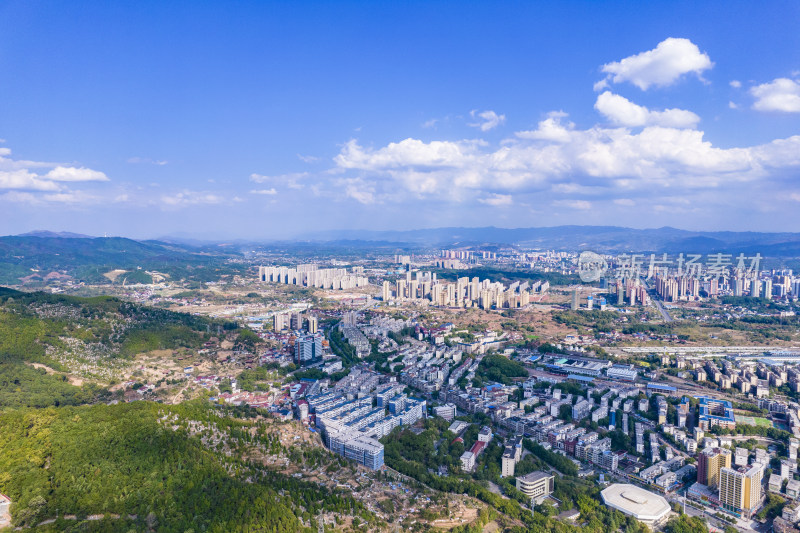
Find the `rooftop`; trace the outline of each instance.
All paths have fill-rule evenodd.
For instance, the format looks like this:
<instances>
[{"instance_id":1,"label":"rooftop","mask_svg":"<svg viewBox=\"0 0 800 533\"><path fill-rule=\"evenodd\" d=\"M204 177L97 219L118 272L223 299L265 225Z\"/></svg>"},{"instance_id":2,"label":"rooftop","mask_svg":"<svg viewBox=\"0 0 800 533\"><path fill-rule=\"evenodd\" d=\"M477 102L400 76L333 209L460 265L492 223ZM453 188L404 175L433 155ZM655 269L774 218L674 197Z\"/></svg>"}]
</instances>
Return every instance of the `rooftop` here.
<instances>
[{"instance_id":1,"label":"rooftop","mask_svg":"<svg viewBox=\"0 0 800 533\"><path fill-rule=\"evenodd\" d=\"M601 491L602 500L609 506L630 515L640 520L649 521L658 521L670 512L670 506L665 498L630 484L613 484Z\"/></svg>"},{"instance_id":2,"label":"rooftop","mask_svg":"<svg viewBox=\"0 0 800 533\"><path fill-rule=\"evenodd\" d=\"M548 478L553 477L552 475L544 472L536 471L517 478L523 482L530 483L544 479Z\"/></svg>"}]
</instances>

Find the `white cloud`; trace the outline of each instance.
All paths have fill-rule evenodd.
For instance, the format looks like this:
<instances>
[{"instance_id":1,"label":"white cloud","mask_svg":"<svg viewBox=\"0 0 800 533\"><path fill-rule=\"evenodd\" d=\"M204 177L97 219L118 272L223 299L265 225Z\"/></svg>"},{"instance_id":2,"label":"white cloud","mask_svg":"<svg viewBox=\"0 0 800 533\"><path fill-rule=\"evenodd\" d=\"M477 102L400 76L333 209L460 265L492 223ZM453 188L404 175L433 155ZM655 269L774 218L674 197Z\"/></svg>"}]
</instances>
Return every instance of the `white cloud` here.
<instances>
[{"instance_id":1,"label":"white cloud","mask_svg":"<svg viewBox=\"0 0 800 533\"><path fill-rule=\"evenodd\" d=\"M385 147L378 150L370 150L362 148L355 139L348 142L334 160L339 167L347 169L363 169L380 168L385 169L411 167L427 168L448 167L459 165L474 152L476 143L472 141L433 141L428 143L415 139L409 138L397 143L390 143Z\"/></svg>"},{"instance_id":2,"label":"white cloud","mask_svg":"<svg viewBox=\"0 0 800 533\"><path fill-rule=\"evenodd\" d=\"M617 83L630 82L645 91L651 86L662 87L672 85L685 74L694 73L700 76L703 71L711 68L713 64L706 53L701 53L698 47L687 38L671 38L666 39L657 45L655 49L643 52L602 66L601 71L607 74L606 78L595 84L595 90L599 91L607 87L609 82Z\"/></svg>"},{"instance_id":3,"label":"white cloud","mask_svg":"<svg viewBox=\"0 0 800 533\"><path fill-rule=\"evenodd\" d=\"M636 205L634 201L632 199L624 198L613 199L613 203L617 205L624 206L632 206Z\"/></svg>"},{"instance_id":4,"label":"white cloud","mask_svg":"<svg viewBox=\"0 0 800 533\"><path fill-rule=\"evenodd\" d=\"M596 126L586 129L566 128L555 118L547 118L534 132L518 132L515 138L503 140L496 148L479 141L430 141L408 139L379 148L365 148L352 139L335 158L336 172L359 179L358 185L351 185L346 194L363 202L399 202L434 199L451 203L462 203L496 195L537 194L570 194L574 199L607 197L610 204L616 198L625 197L636 191L643 194L695 194L699 191L729 191L749 182L759 183L800 167L800 136L776 140L765 145L737 148L720 148L705 140L703 132L693 129L659 126L645 126L636 133L627 128L611 128ZM573 208L584 204L564 205Z\"/></svg>"},{"instance_id":5,"label":"white cloud","mask_svg":"<svg viewBox=\"0 0 800 533\"><path fill-rule=\"evenodd\" d=\"M320 158L316 156L306 155L297 154L298 159L306 163L313 163L317 162L321 159Z\"/></svg>"},{"instance_id":6,"label":"white cloud","mask_svg":"<svg viewBox=\"0 0 800 533\"><path fill-rule=\"evenodd\" d=\"M599 95L595 104L595 108L609 119L613 124L626 127L652 126L651 125L679 128L693 127L700 121L700 117L691 111L679 109L667 109L663 111L650 111L646 107L638 105L621 96L606 91Z\"/></svg>"},{"instance_id":7,"label":"white cloud","mask_svg":"<svg viewBox=\"0 0 800 533\"><path fill-rule=\"evenodd\" d=\"M742 85L740 81L736 80L732 80L731 82L730 80L730 86L733 88L741 88Z\"/></svg>"},{"instance_id":8,"label":"white cloud","mask_svg":"<svg viewBox=\"0 0 800 533\"><path fill-rule=\"evenodd\" d=\"M739 106L734 102L733 101L729 101L728 106L731 109L738 109Z\"/></svg>"},{"instance_id":9,"label":"white cloud","mask_svg":"<svg viewBox=\"0 0 800 533\"><path fill-rule=\"evenodd\" d=\"M750 89L750 93L756 98L752 108L760 111L795 112L800 112L800 85L797 81L786 78L777 78L771 82L759 85Z\"/></svg>"},{"instance_id":10,"label":"white cloud","mask_svg":"<svg viewBox=\"0 0 800 533\"><path fill-rule=\"evenodd\" d=\"M57 166L46 174L44 178L54 181L65 182L107 181L110 179L104 173L83 167L78 168L72 167Z\"/></svg>"},{"instance_id":11,"label":"white cloud","mask_svg":"<svg viewBox=\"0 0 800 533\"><path fill-rule=\"evenodd\" d=\"M570 141L571 137L570 131L574 129L574 124L570 122L562 124L561 119L567 116L566 113L560 112L550 113L547 119L539 122L537 130L515 132L515 136L521 139L539 140L563 143Z\"/></svg>"},{"instance_id":12,"label":"white cloud","mask_svg":"<svg viewBox=\"0 0 800 533\"><path fill-rule=\"evenodd\" d=\"M505 122L505 115L498 115L494 110L489 110L478 113L476 109L470 112L471 118L479 118L483 120L482 122L470 123L469 126L478 128L482 131L488 131L496 127Z\"/></svg>"},{"instance_id":13,"label":"white cloud","mask_svg":"<svg viewBox=\"0 0 800 533\"><path fill-rule=\"evenodd\" d=\"M276 195L278 191L274 188L269 188L271 189L261 189L248 191L251 193L249 194L264 195Z\"/></svg>"},{"instance_id":14,"label":"white cloud","mask_svg":"<svg viewBox=\"0 0 800 533\"><path fill-rule=\"evenodd\" d=\"M0 147L0 189L8 189L12 192L1 195L0 200L21 203L68 203L72 204L83 203L90 203L96 201L98 197L83 191L74 191L69 189L69 184L80 182L109 182L109 178L102 172L83 167L74 167L62 164L16 159L11 157L11 150L6 147Z\"/></svg>"},{"instance_id":15,"label":"white cloud","mask_svg":"<svg viewBox=\"0 0 800 533\"><path fill-rule=\"evenodd\" d=\"M485 204L496 207L503 206L507 206L512 204L512 195L497 194L493 194L487 198L479 198L478 201Z\"/></svg>"},{"instance_id":16,"label":"white cloud","mask_svg":"<svg viewBox=\"0 0 800 533\"><path fill-rule=\"evenodd\" d=\"M422 123L421 127L425 129L429 129L435 127L439 120L437 119L430 119Z\"/></svg>"},{"instance_id":17,"label":"white cloud","mask_svg":"<svg viewBox=\"0 0 800 533\"><path fill-rule=\"evenodd\" d=\"M0 171L0 189L15 189L26 190L49 191L56 191L60 189L60 185L52 181L44 179L42 177L23 169L8 171Z\"/></svg>"}]
</instances>

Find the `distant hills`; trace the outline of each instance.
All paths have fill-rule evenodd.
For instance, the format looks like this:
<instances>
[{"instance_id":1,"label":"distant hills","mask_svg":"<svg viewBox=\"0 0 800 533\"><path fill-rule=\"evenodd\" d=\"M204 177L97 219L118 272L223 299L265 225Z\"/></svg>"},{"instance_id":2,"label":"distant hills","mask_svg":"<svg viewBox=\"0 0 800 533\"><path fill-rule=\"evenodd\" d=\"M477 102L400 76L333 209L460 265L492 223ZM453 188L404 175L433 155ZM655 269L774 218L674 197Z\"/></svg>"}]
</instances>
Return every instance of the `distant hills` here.
<instances>
[{"instance_id":1,"label":"distant hills","mask_svg":"<svg viewBox=\"0 0 800 533\"><path fill-rule=\"evenodd\" d=\"M288 241L231 240L226 242L208 242L183 238L138 241L121 237L94 237L68 232L36 231L21 235L0 237L0 284L13 285L65 277L96 283L112 282L105 274L116 269L127 271L129 280L150 278L135 272L153 271L164 274L169 278L202 281L217 280L221 274L245 273L247 266L235 260L247 258L251 250L278 250L302 261L312 261L329 253L344 253L361 256L369 252L380 253L427 248L472 246L490 249L515 245L527 249L580 251L585 250L608 253L722 253L755 255L778 258L800 258L800 233L704 231L690 231L667 227L652 229L635 229L613 226L564 226L529 228L499 228L490 226L473 228L453 227L398 231L331 230Z\"/></svg>"},{"instance_id":2,"label":"distant hills","mask_svg":"<svg viewBox=\"0 0 800 533\"><path fill-rule=\"evenodd\" d=\"M453 227L400 231L379 231L357 230L325 231L308 237L314 240L325 242L345 240L350 241L374 241L402 243L425 246L512 245L530 248L565 250L581 250L588 249L600 252L621 252L712 253L719 252L752 254L759 252L763 255L780 256L800 256L800 233L733 232L725 231L690 231L667 227L652 229L636 229L613 226L567 226L515 228L479 227L475 228Z\"/></svg>"},{"instance_id":3,"label":"distant hills","mask_svg":"<svg viewBox=\"0 0 800 533\"><path fill-rule=\"evenodd\" d=\"M230 270L225 261L237 253L211 245L201 248L156 241L140 241L119 237L92 237L76 234L39 231L24 235L0 237L0 284L12 285L22 282L34 283L43 280L66 276L79 280L96 283L110 281L102 275L114 269L130 271L141 269L160 272L174 278L205 280L217 279L220 273Z\"/></svg>"},{"instance_id":4,"label":"distant hills","mask_svg":"<svg viewBox=\"0 0 800 533\"><path fill-rule=\"evenodd\" d=\"M91 236L69 232L56 232L45 230L36 230L30 232L18 235L18 236L23 237L31 237L54 238L93 238Z\"/></svg>"}]
</instances>

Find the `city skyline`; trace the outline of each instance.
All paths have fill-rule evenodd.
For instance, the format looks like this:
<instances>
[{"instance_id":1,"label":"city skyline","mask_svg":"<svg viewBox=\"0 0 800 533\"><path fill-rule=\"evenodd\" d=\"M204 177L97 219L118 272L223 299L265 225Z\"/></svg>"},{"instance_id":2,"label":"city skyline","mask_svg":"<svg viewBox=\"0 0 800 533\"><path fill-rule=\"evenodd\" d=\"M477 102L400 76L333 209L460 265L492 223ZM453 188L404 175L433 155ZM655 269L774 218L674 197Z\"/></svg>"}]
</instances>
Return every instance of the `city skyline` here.
<instances>
[{"instance_id":1,"label":"city skyline","mask_svg":"<svg viewBox=\"0 0 800 533\"><path fill-rule=\"evenodd\" d=\"M382 4L340 3L205 5L158 4L57 6L46 2L10 2L0 8L0 66L6 75L0 85L0 219L6 234L42 229L147 238L171 235L212 238L291 238L322 229L411 229L452 226L540 227L567 224L614 225L638 228L669 226L695 230L800 231L800 134L800 31L787 21L799 19L800 7L789 3L732 7L716 2L639 6L634 14L624 3L499 4Z\"/></svg>"}]
</instances>

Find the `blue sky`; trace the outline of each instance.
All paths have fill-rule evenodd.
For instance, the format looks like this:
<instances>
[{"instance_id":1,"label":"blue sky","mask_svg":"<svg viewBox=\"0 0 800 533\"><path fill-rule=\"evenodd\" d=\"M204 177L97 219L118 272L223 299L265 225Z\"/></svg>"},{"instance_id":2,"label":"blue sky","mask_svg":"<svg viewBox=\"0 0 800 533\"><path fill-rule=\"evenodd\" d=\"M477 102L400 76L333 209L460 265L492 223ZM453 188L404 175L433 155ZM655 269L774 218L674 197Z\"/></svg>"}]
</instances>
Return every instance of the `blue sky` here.
<instances>
[{"instance_id":1,"label":"blue sky","mask_svg":"<svg viewBox=\"0 0 800 533\"><path fill-rule=\"evenodd\" d=\"M288 238L323 228L403 229L457 225L511 227L586 224L800 232L800 5L796 2L745 3L741 2L61 2L13 1L0 4L0 233L11 234L40 228L144 237L179 234L215 238Z\"/></svg>"}]
</instances>

